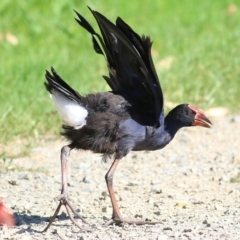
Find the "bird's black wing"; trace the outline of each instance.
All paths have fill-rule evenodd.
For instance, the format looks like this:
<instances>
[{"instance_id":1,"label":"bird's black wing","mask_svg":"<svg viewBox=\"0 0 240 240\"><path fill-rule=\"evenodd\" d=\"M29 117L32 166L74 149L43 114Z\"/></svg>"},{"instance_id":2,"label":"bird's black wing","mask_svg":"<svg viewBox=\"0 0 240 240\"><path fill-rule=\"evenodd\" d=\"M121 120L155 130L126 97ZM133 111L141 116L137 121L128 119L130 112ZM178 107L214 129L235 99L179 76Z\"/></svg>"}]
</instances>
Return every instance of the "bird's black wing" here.
<instances>
[{"instance_id":1,"label":"bird's black wing","mask_svg":"<svg viewBox=\"0 0 240 240\"><path fill-rule=\"evenodd\" d=\"M109 77L104 76L104 78L113 91L114 92L123 95L135 108L134 114L133 118L138 119L142 124L155 126L159 126L159 119L163 109L163 95L159 81L153 63L151 55L151 49L152 43L149 37L141 37L132 30L122 19L118 17L115 25L102 15L99 13L90 9L96 20L99 26L102 36L95 32L91 26L80 14L76 12L78 17L77 22L92 35L93 45L96 52L105 56L108 63Z\"/></svg>"}]
</instances>

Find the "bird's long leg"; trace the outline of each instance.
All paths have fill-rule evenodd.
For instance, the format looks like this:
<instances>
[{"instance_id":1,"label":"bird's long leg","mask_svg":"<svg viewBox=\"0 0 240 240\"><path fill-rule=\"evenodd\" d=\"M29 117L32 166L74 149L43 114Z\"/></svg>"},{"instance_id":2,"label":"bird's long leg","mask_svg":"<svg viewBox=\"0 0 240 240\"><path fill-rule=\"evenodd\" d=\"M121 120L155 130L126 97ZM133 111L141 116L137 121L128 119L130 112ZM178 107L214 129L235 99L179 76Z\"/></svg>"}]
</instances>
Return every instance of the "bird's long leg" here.
<instances>
[{"instance_id":1,"label":"bird's long leg","mask_svg":"<svg viewBox=\"0 0 240 240\"><path fill-rule=\"evenodd\" d=\"M59 204L54 214L51 218L48 225L47 226L43 231L43 232L48 230L47 229L50 227L57 215L60 210L61 206L64 205L67 211L72 222L78 227L82 230L87 231L92 231L91 229L80 225L75 221L72 215L72 213L79 217L83 222L87 224L87 222L83 219L81 215L78 214L71 204L69 200L68 193L68 167L67 165L70 154L71 148L68 146L64 146L61 150L61 167L62 183L62 187L61 194L53 199L56 201L59 201Z\"/></svg>"},{"instance_id":2,"label":"bird's long leg","mask_svg":"<svg viewBox=\"0 0 240 240\"><path fill-rule=\"evenodd\" d=\"M112 205L113 208L113 212L112 219L105 223L104 226L108 226L114 223L119 224L124 223L140 225L149 224L153 225L158 223L160 222L153 222L146 220L141 219L139 220L134 220L126 219L122 218L118 205L114 191L113 184L113 179L114 173L119 163L120 159L115 159L105 177L106 182Z\"/></svg>"},{"instance_id":3,"label":"bird's long leg","mask_svg":"<svg viewBox=\"0 0 240 240\"><path fill-rule=\"evenodd\" d=\"M107 186L111 201L113 209L113 213L112 218L114 219L118 219L120 220L122 218L121 215L116 198L114 191L113 184L113 179L114 173L118 165L120 160L118 159L116 159L112 164L109 170L105 176L105 178Z\"/></svg>"}]
</instances>

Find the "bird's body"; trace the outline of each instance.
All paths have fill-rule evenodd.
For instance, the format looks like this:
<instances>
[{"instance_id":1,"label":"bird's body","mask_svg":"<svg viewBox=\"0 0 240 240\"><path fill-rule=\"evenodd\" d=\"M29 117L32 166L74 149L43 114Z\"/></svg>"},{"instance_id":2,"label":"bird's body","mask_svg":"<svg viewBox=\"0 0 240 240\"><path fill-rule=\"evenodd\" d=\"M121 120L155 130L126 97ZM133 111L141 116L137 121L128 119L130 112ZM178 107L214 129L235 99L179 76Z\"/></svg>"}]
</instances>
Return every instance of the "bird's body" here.
<instances>
[{"instance_id":1,"label":"bird's body","mask_svg":"<svg viewBox=\"0 0 240 240\"><path fill-rule=\"evenodd\" d=\"M143 122L147 122L147 116L142 115L140 107L128 101L125 96L117 93L109 92L100 93L90 94L84 96L78 95L75 100L64 99L66 98L63 94L59 93L53 97L57 110L64 120L64 123L62 135L66 137L70 142L71 149L91 150L95 153L102 153L104 159L113 155L116 158L121 158L131 151L156 150L163 148L170 142L179 128L174 129L177 131L170 131L164 121L164 114L162 113L159 117L159 126L149 126L140 124ZM60 78L53 69L53 75L46 74L50 78L54 77L55 81L60 80ZM58 102L68 104L58 106ZM70 120L69 116L74 116ZM78 107L74 107L76 103Z\"/></svg>"},{"instance_id":2,"label":"bird's body","mask_svg":"<svg viewBox=\"0 0 240 240\"><path fill-rule=\"evenodd\" d=\"M64 136L70 141L70 148L75 149L90 150L94 152L103 154L104 159L113 155L116 158L123 158L129 151L154 150L160 149L170 142L174 135L169 133L164 127L164 118L162 114L159 119L160 125L159 127L141 125L138 121L138 114L134 105L132 106L123 96L109 92L105 92L103 93L89 94L85 96L81 96L79 99L80 108L72 108L72 111L78 119L72 119L67 122L65 121L62 134ZM66 118L71 114L68 107L66 114ZM60 114L64 112L63 110L59 110ZM132 118L135 114L137 119ZM88 114L81 114L81 112L85 112ZM79 110L79 114L75 113ZM81 125L78 124L80 120Z\"/></svg>"},{"instance_id":3,"label":"bird's body","mask_svg":"<svg viewBox=\"0 0 240 240\"><path fill-rule=\"evenodd\" d=\"M153 63L151 56L151 41L149 37L141 37L134 32L121 18L117 18L115 25L98 12L91 10L98 23L102 36L95 32L91 26L78 12L76 21L92 35L93 45L96 52L105 56L108 64L109 76L104 76L104 78L112 90L109 92L90 94L83 96L73 89L65 82L59 76L53 68L51 73L47 71L46 76L47 81L45 84L47 89L50 93L57 110L64 122L62 135L66 137L69 141L69 145L64 147L61 154L63 182L62 193L57 199L61 201L56 213L64 203L69 213L69 208L76 214L67 199L67 169L66 165L71 149L90 150L95 153L99 153L103 154L104 159L113 156L115 160L106 176L107 185L113 208L113 216L111 222L120 223L125 222L139 224L147 223L144 221L128 220L124 220L121 216L116 200L112 184L112 180L114 172L120 160L131 151L139 151L146 150L150 151L160 149L166 146L173 138L178 130L183 127L188 127L196 125L204 127L210 127L211 122L200 110L193 106L188 104L181 104L170 111L168 115L164 118L163 103L163 93ZM76 221L71 218L74 223Z\"/></svg>"}]
</instances>

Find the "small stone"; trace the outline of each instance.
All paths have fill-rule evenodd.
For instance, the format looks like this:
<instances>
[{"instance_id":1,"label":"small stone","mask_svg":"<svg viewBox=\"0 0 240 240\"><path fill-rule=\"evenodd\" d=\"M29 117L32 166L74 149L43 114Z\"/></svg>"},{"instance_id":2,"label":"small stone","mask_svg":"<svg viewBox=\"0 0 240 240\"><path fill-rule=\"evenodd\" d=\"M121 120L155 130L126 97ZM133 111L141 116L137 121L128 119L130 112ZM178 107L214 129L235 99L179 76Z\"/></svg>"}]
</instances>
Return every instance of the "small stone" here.
<instances>
[{"instance_id":1,"label":"small stone","mask_svg":"<svg viewBox=\"0 0 240 240\"><path fill-rule=\"evenodd\" d=\"M147 201L147 203L152 204L154 203L154 199L150 197Z\"/></svg>"},{"instance_id":2,"label":"small stone","mask_svg":"<svg viewBox=\"0 0 240 240\"><path fill-rule=\"evenodd\" d=\"M157 240L167 240L168 238L168 236L166 235L158 235L157 238Z\"/></svg>"},{"instance_id":3,"label":"small stone","mask_svg":"<svg viewBox=\"0 0 240 240\"><path fill-rule=\"evenodd\" d=\"M28 180L29 180L29 178L27 174L19 174L18 179L23 180L21 179Z\"/></svg>"},{"instance_id":4,"label":"small stone","mask_svg":"<svg viewBox=\"0 0 240 240\"><path fill-rule=\"evenodd\" d=\"M220 179L219 177L219 182L228 182L229 180L227 176L223 175Z\"/></svg>"},{"instance_id":5,"label":"small stone","mask_svg":"<svg viewBox=\"0 0 240 240\"><path fill-rule=\"evenodd\" d=\"M172 228L170 227L166 227L164 228L163 229L163 230L167 230L172 231Z\"/></svg>"},{"instance_id":6,"label":"small stone","mask_svg":"<svg viewBox=\"0 0 240 240\"><path fill-rule=\"evenodd\" d=\"M219 204L216 204L215 207L215 209L220 211L223 210L223 206Z\"/></svg>"},{"instance_id":7,"label":"small stone","mask_svg":"<svg viewBox=\"0 0 240 240\"><path fill-rule=\"evenodd\" d=\"M225 211L224 212L225 215L229 215L230 213L229 209Z\"/></svg>"},{"instance_id":8,"label":"small stone","mask_svg":"<svg viewBox=\"0 0 240 240\"><path fill-rule=\"evenodd\" d=\"M190 170L192 173L197 173L197 169L195 167L191 167Z\"/></svg>"},{"instance_id":9,"label":"small stone","mask_svg":"<svg viewBox=\"0 0 240 240\"><path fill-rule=\"evenodd\" d=\"M160 206L155 202L153 205L155 205L153 206L158 208Z\"/></svg>"},{"instance_id":10,"label":"small stone","mask_svg":"<svg viewBox=\"0 0 240 240\"><path fill-rule=\"evenodd\" d=\"M175 206L178 207L186 208L187 206L187 204L185 203L179 202L178 204L177 202Z\"/></svg>"},{"instance_id":11,"label":"small stone","mask_svg":"<svg viewBox=\"0 0 240 240\"><path fill-rule=\"evenodd\" d=\"M210 227L211 225L209 221L209 219L208 221L207 219L203 221L203 224L207 225L206 226L206 227Z\"/></svg>"},{"instance_id":12,"label":"small stone","mask_svg":"<svg viewBox=\"0 0 240 240\"><path fill-rule=\"evenodd\" d=\"M74 187L75 186L72 182L68 182L68 187Z\"/></svg>"},{"instance_id":13,"label":"small stone","mask_svg":"<svg viewBox=\"0 0 240 240\"><path fill-rule=\"evenodd\" d=\"M158 211L154 212L154 214L158 216L162 213L160 211Z\"/></svg>"},{"instance_id":14,"label":"small stone","mask_svg":"<svg viewBox=\"0 0 240 240\"><path fill-rule=\"evenodd\" d=\"M91 183L91 178L89 176L85 176L82 180L82 182L87 183L87 184Z\"/></svg>"},{"instance_id":15,"label":"small stone","mask_svg":"<svg viewBox=\"0 0 240 240\"><path fill-rule=\"evenodd\" d=\"M105 191L104 190L101 194L101 197L102 195L105 199L107 195L108 197L108 193Z\"/></svg>"},{"instance_id":16,"label":"small stone","mask_svg":"<svg viewBox=\"0 0 240 240\"><path fill-rule=\"evenodd\" d=\"M107 208L105 207L103 207L102 210L102 212L106 213L107 212Z\"/></svg>"},{"instance_id":17,"label":"small stone","mask_svg":"<svg viewBox=\"0 0 240 240\"><path fill-rule=\"evenodd\" d=\"M70 231L69 231L65 233L65 236L68 238L66 239L71 239L73 237L73 233Z\"/></svg>"},{"instance_id":18,"label":"small stone","mask_svg":"<svg viewBox=\"0 0 240 240\"><path fill-rule=\"evenodd\" d=\"M8 183L14 186L18 184L17 183L16 180L11 180L9 181L8 182Z\"/></svg>"},{"instance_id":19,"label":"small stone","mask_svg":"<svg viewBox=\"0 0 240 240\"><path fill-rule=\"evenodd\" d=\"M128 186L135 186L139 185L139 182L137 181L132 181L128 183Z\"/></svg>"},{"instance_id":20,"label":"small stone","mask_svg":"<svg viewBox=\"0 0 240 240\"><path fill-rule=\"evenodd\" d=\"M153 184L151 191L152 192L156 194L161 194L162 192L162 188L161 190L162 185L158 184L154 185Z\"/></svg>"},{"instance_id":21,"label":"small stone","mask_svg":"<svg viewBox=\"0 0 240 240\"><path fill-rule=\"evenodd\" d=\"M198 200L194 200L193 203L195 205L199 205L197 204L201 205L199 204L204 204L204 202Z\"/></svg>"},{"instance_id":22,"label":"small stone","mask_svg":"<svg viewBox=\"0 0 240 240\"><path fill-rule=\"evenodd\" d=\"M103 215L103 220L106 221L110 220L109 219L108 217L104 216Z\"/></svg>"}]
</instances>

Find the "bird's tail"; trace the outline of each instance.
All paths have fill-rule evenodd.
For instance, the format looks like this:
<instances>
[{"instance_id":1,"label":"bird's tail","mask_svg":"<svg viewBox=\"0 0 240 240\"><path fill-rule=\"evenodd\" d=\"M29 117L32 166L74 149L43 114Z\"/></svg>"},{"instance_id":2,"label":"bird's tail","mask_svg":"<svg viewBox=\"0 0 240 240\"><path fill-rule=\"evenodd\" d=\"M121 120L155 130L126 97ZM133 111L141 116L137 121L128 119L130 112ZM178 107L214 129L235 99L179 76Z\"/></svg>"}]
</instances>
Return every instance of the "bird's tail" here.
<instances>
[{"instance_id":1,"label":"bird's tail","mask_svg":"<svg viewBox=\"0 0 240 240\"><path fill-rule=\"evenodd\" d=\"M88 115L88 110L84 107L83 102L84 97L83 97L77 92L73 89L63 80L61 78L56 72L52 67L51 69L51 73L47 70L45 75L47 82L45 82L45 87L49 92L57 110L59 114L64 122L64 125L72 127L76 129L83 127L86 123L86 119Z\"/></svg>"}]
</instances>

